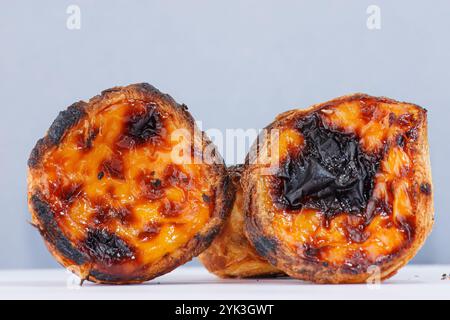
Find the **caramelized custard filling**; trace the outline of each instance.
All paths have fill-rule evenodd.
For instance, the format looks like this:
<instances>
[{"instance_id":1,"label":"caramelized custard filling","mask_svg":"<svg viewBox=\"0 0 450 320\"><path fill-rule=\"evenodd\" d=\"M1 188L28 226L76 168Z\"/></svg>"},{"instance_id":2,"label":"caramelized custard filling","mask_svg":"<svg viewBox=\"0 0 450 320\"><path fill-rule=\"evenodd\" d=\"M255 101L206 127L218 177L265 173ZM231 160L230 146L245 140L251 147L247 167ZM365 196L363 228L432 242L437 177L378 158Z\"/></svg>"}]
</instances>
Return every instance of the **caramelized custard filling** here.
<instances>
[{"instance_id":1,"label":"caramelized custard filling","mask_svg":"<svg viewBox=\"0 0 450 320\"><path fill-rule=\"evenodd\" d=\"M64 234L77 249L85 255L96 270L121 274L139 274L141 266L154 262L186 244L207 222L214 210L214 189L204 177L210 174L208 167L197 164L176 164L172 161L171 152L175 145L182 146L184 151L191 147L191 141L183 140L172 141L171 133L186 124L178 117L150 101L124 100L111 105L89 108L84 117L65 134L60 143L44 155L42 162L43 175L37 180L36 189L51 209L54 220Z\"/></svg>"}]
</instances>

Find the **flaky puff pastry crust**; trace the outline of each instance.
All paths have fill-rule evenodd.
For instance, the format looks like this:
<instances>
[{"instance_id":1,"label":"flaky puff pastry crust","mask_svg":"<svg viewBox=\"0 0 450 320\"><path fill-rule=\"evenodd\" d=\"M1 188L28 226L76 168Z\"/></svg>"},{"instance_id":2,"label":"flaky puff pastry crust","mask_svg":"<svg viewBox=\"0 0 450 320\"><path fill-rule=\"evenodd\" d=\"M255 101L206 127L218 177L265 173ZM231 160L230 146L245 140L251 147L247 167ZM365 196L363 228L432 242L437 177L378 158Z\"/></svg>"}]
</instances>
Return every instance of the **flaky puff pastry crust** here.
<instances>
[{"instance_id":1,"label":"flaky puff pastry crust","mask_svg":"<svg viewBox=\"0 0 450 320\"><path fill-rule=\"evenodd\" d=\"M262 135L251 149L243 177L244 198L246 215L246 235L258 252L276 267L294 278L321 283L360 283L387 279L393 275L417 253L431 230L433 222L433 206L432 185L427 134L427 121L426 110L414 104L399 102L391 99L374 97L363 94L356 94L342 97L302 110L291 110L280 115L266 128L269 134ZM278 172L286 163L295 164L291 159L302 159L303 150L311 149L306 138L299 129L299 123L304 125L312 116L331 132L338 132L347 141L357 141L358 147L370 157L379 159L376 172L371 181L372 189L367 203L361 212L342 212L331 214L320 200L320 192L314 191L315 201L321 208L303 205L290 206L279 202L280 192L286 189L285 179ZM270 132L276 132L277 139L270 139ZM328 153L326 146L321 152ZM347 198L350 203L355 198Z\"/></svg>"},{"instance_id":2,"label":"flaky puff pastry crust","mask_svg":"<svg viewBox=\"0 0 450 320\"><path fill-rule=\"evenodd\" d=\"M244 217L242 188L240 183L243 166L239 165L228 168L229 173L233 184L236 191L235 198L231 213L218 236L214 239L210 247L201 254L199 256L200 261L209 271L222 278L234 278L265 277L283 275L283 273L274 267L258 254L247 239L244 233Z\"/></svg>"},{"instance_id":3,"label":"flaky puff pastry crust","mask_svg":"<svg viewBox=\"0 0 450 320\"><path fill-rule=\"evenodd\" d=\"M38 228L49 250L58 262L84 279L95 282L114 284L139 283L159 276L190 260L208 247L231 209L233 192L223 161L206 135L199 132L185 105L178 104L168 95L162 93L150 85L144 83L109 89L86 102L82 101L75 103L59 114L49 129L45 137L38 141L29 158L28 189L29 208L32 215L32 224Z\"/></svg>"}]
</instances>

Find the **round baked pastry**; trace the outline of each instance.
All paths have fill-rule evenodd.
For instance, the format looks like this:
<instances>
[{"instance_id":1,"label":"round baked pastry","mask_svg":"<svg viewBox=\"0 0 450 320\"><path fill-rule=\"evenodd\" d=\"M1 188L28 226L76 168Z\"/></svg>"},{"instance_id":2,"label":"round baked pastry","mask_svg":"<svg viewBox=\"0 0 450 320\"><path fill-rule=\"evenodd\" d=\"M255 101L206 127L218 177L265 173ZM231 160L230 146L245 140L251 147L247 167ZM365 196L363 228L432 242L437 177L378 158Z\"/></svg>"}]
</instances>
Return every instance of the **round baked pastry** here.
<instances>
[{"instance_id":1,"label":"round baked pastry","mask_svg":"<svg viewBox=\"0 0 450 320\"><path fill-rule=\"evenodd\" d=\"M424 242L433 225L433 207L432 186L427 138L427 123L426 110L416 105L362 94L354 94L313 106L305 110L292 110L278 116L252 148L244 174L243 181L246 215L246 235L259 253L279 269L296 278L321 283L356 283L388 278L393 275L415 255Z\"/></svg>"},{"instance_id":2,"label":"round baked pastry","mask_svg":"<svg viewBox=\"0 0 450 320\"><path fill-rule=\"evenodd\" d=\"M224 225L222 230L214 240L209 248L199 255L199 259L208 270L218 276L224 278L266 277L284 274L274 267L261 257L250 244L244 234L244 222L243 197L242 188L240 183L243 166L239 165L228 168L230 177L236 191L235 200L231 212Z\"/></svg>"},{"instance_id":3,"label":"round baked pastry","mask_svg":"<svg viewBox=\"0 0 450 320\"><path fill-rule=\"evenodd\" d=\"M107 90L87 102L77 102L60 113L49 129L45 137L38 141L29 158L28 191L29 208L32 214L32 222L39 230L51 252L57 261L84 279L96 282L118 284L142 282L166 273L186 262L206 249L220 229L232 205L233 191L223 161L206 135L199 132L185 105L179 105L169 96L160 92L149 84L135 84Z\"/></svg>"}]
</instances>

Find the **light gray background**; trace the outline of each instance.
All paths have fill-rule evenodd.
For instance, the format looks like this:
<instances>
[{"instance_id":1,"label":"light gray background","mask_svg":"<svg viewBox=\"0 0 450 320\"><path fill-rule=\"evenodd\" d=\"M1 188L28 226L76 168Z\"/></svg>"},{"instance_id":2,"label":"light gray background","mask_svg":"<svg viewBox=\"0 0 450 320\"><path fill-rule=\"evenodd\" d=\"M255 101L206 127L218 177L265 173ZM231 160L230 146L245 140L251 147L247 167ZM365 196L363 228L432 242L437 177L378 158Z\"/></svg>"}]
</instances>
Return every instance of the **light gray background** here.
<instances>
[{"instance_id":1,"label":"light gray background","mask_svg":"<svg viewBox=\"0 0 450 320\"><path fill-rule=\"evenodd\" d=\"M448 194L450 187L450 155L448 141L450 134L450 58L449 53L450 1L322 1L263 1L259 0L207 1L31 1L0 1L0 174L0 268L56 267L39 236L26 222L29 217L26 205L26 160L37 139L42 136L59 111L78 99L87 99L105 89L113 86L145 81L172 95L177 101L186 103L195 117L203 122L204 128L253 128L266 126L278 113L294 107L303 107L341 95L359 91L414 102L429 109L429 128L433 171L436 219L434 231L423 249L413 261L423 263L450 263L449 233L450 222ZM82 20L81 31L71 31L66 28L66 8L70 3L81 6ZM366 26L366 9L372 3L381 7L381 30L368 30Z\"/></svg>"}]
</instances>

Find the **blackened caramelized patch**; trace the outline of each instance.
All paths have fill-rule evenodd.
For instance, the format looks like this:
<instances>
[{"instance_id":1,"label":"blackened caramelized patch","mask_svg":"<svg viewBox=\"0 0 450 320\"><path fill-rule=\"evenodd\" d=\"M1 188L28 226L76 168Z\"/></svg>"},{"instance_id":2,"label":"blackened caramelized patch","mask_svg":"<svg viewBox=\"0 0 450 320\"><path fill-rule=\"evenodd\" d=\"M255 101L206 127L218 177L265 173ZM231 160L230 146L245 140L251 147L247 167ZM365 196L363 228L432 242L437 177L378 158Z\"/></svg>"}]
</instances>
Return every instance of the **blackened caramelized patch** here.
<instances>
[{"instance_id":1,"label":"blackened caramelized patch","mask_svg":"<svg viewBox=\"0 0 450 320\"><path fill-rule=\"evenodd\" d=\"M31 203L34 210L37 216L42 227L39 227L40 232L47 241L54 246L59 253L66 258L73 261L76 264L80 265L86 262L85 256L72 245L69 239L67 239L60 229L55 220L52 212L48 204L44 201L35 193L31 198Z\"/></svg>"},{"instance_id":2,"label":"blackened caramelized patch","mask_svg":"<svg viewBox=\"0 0 450 320\"><path fill-rule=\"evenodd\" d=\"M426 183L421 183L420 186L420 190L423 194L427 195L431 195L432 191L431 185L430 184L425 182Z\"/></svg>"},{"instance_id":3,"label":"blackened caramelized patch","mask_svg":"<svg viewBox=\"0 0 450 320\"><path fill-rule=\"evenodd\" d=\"M129 276L122 274L110 274L103 272L99 270L92 269L89 272L88 280L93 280L92 278L93 276L96 280L101 281L108 283L119 283L123 282L127 280L131 280L139 282L140 281L144 281L146 277L140 276Z\"/></svg>"},{"instance_id":4,"label":"blackened caramelized patch","mask_svg":"<svg viewBox=\"0 0 450 320\"><path fill-rule=\"evenodd\" d=\"M151 185L155 188L160 188L161 186L161 180L157 179L153 179L151 182Z\"/></svg>"},{"instance_id":5,"label":"blackened caramelized patch","mask_svg":"<svg viewBox=\"0 0 450 320\"><path fill-rule=\"evenodd\" d=\"M145 112L131 115L129 119L126 123L126 135L132 138L136 145L142 144L148 142L152 138L158 135L162 127L161 119L156 109L156 105L151 103L150 103L145 106Z\"/></svg>"},{"instance_id":6,"label":"blackened caramelized patch","mask_svg":"<svg viewBox=\"0 0 450 320\"><path fill-rule=\"evenodd\" d=\"M48 137L53 144L55 145L59 143L67 130L77 123L85 114L84 107L84 102L79 102L71 105L65 110L60 112L50 127L48 131Z\"/></svg>"},{"instance_id":7,"label":"blackened caramelized patch","mask_svg":"<svg viewBox=\"0 0 450 320\"><path fill-rule=\"evenodd\" d=\"M46 140L45 138L40 138L37 142L35 146L32 150L29 157L28 161L27 165L28 163L29 168L36 168L39 163L45 150Z\"/></svg>"},{"instance_id":8,"label":"blackened caramelized patch","mask_svg":"<svg viewBox=\"0 0 450 320\"><path fill-rule=\"evenodd\" d=\"M108 265L125 261L134 258L134 250L128 246L125 241L116 235L109 232L105 229L90 229L88 231L86 240L84 241L84 245L87 250L90 257Z\"/></svg>"},{"instance_id":9,"label":"blackened caramelized patch","mask_svg":"<svg viewBox=\"0 0 450 320\"><path fill-rule=\"evenodd\" d=\"M202 198L205 203L210 203L211 200L209 196L205 194L202 194Z\"/></svg>"},{"instance_id":10,"label":"blackened caramelized patch","mask_svg":"<svg viewBox=\"0 0 450 320\"><path fill-rule=\"evenodd\" d=\"M123 160L119 154L115 154L108 159L104 160L100 166L99 171L104 173L112 178L124 180L124 171Z\"/></svg>"},{"instance_id":11,"label":"blackened caramelized patch","mask_svg":"<svg viewBox=\"0 0 450 320\"><path fill-rule=\"evenodd\" d=\"M85 104L84 102L77 102L68 107L66 110L60 112L57 117L53 122L48 131L46 137L39 139L32 151L28 160L28 166L31 168L35 168L40 162L43 155L49 147L59 144L61 140L67 131L82 119L86 114L84 110Z\"/></svg>"},{"instance_id":12,"label":"blackened caramelized patch","mask_svg":"<svg viewBox=\"0 0 450 320\"><path fill-rule=\"evenodd\" d=\"M255 249L261 256L266 257L270 256L276 251L277 247L277 243L275 239L269 238L262 236L257 236L252 240Z\"/></svg>"},{"instance_id":13,"label":"blackened caramelized patch","mask_svg":"<svg viewBox=\"0 0 450 320\"><path fill-rule=\"evenodd\" d=\"M403 134L402 136L401 134L397 136L396 140L397 146L401 147L402 148L403 148L405 144L405 140L403 136Z\"/></svg>"},{"instance_id":14,"label":"blackened caramelized patch","mask_svg":"<svg viewBox=\"0 0 450 320\"><path fill-rule=\"evenodd\" d=\"M332 130L325 125L317 114L314 114L297 122L297 127L304 137L306 142L305 147L299 156L288 157L282 164L277 176L282 182L279 203L285 208L293 210L305 207L319 209L329 218L339 213L345 212L352 213L360 213L366 206L371 195L374 183L374 176L378 169L381 157L369 155L363 152L356 137L351 135Z\"/></svg>"}]
</instances>

